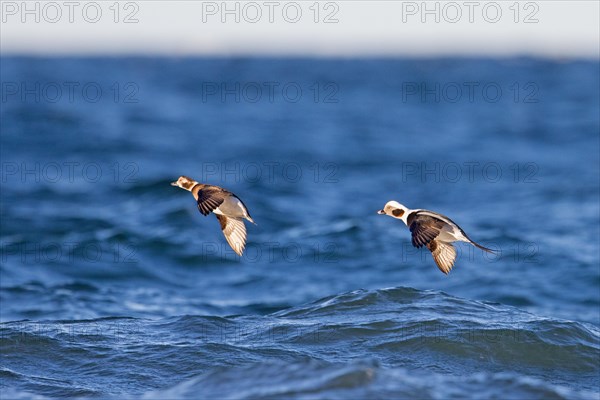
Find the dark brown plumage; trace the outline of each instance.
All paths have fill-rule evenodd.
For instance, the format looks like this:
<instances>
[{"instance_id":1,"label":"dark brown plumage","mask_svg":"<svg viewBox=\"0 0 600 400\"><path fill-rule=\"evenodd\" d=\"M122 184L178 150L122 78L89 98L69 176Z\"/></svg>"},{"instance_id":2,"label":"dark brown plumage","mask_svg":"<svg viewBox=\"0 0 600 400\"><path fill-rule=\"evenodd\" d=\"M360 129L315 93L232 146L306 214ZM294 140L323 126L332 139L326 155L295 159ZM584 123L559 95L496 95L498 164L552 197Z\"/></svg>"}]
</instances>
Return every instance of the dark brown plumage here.
<instances>
[{"instance_id":1,"label":"dark brown plumage","mask_svg":"<svg viewBox=\"0 0 600 400\"><path fill-rule=\"evenodd\" d=\"M197 201L199 211L205 216L212 212L224 202L227 196L233 195L232 193L222 188L216 186L199 184L191 190Z\"/></svg>"},{"instance_id":2,"label":"dark brown plumage","mask_svg":"<svg viewBox=\"0 0 600 400\"><path fill-rule=\"evenodd\" d=\"M427 215L421 215L417 212L410 213L407 219L412 236L412 243L414 247L419 248L426 245L438 236L445 224L445 222Z\"/></svg>"}]
</instances>

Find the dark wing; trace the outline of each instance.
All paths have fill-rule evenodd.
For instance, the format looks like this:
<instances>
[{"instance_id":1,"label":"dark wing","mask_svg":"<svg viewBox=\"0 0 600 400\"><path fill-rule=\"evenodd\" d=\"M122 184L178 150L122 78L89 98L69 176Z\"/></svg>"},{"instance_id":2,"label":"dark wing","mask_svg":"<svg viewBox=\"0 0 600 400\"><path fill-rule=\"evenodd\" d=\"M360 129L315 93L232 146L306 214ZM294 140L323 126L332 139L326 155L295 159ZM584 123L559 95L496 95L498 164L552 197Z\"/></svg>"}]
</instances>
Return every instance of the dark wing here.
<instances>
[{"instance_id":1,"label":"dark wing","mask_svg":"<svg viewBox=\"0 0 600 400\"><path fill-rule=\"evenodd\" d=\"M197 196L198 210L205 216L206 216L220 206L224 201L228 193L219 187L207 185L198 191Z\"/></svg>"},{"instance_id":2,"label":"dark wing","mask_svg":"<svg viewBox=\"0 0 600 400\"><path fill-rule=\"evenodd\" d=\"M412 243L414 247L420 248L429 243L437 237L446 223L443 221L427 215L421 215L417 213L414 217L411 218L411 223L409 227L412 234Z\"/></svg>"},{"instance_id":3,"label":"dark wing","mask_svg":"<svg viewBox=\"0 0 600 400\"><path fill-rule=\"evenodd\" d=\"M433 257L438 267L444 274L448 274L452 268L454 264L456 257L456 251L453 245L449 243L433 240L427 244L427 248L431 251Z\"/></svg>"},{"instance_id":4,"label":"dark wing","mask_svg":"<svg viewBox=\"0 0 600 400\"><path fill-rule=\"evenodd\" d=\"M240 256L242 256L246 243L246 229L243 221L240 219L223 216L224 215L215 214L220 223L223 233L227 241L233 250Z\"/></svg>"}]
</instances>

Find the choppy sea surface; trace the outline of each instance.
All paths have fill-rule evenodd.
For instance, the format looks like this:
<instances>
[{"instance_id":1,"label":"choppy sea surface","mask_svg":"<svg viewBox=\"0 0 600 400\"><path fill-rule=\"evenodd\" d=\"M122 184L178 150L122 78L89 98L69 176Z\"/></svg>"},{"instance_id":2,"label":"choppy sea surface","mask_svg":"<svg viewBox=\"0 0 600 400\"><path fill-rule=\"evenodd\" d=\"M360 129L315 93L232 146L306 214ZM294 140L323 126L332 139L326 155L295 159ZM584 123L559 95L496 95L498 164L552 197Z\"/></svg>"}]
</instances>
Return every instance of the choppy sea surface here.
<instances>
[{"instance_id":1,"label":"choppy sea surface","mask_svg":"<svg viewBox=\"0 0 600 400\"><path fill-rule=\"evenodd\" d=\"M600 395L600 297L599 234L600 70L598 61L514 59L259 59L91 58L58 59L3 57L1 61L2 98L0 117L1 194L0 315L0 394L2 398L115 397L158 399L171 398L528 398L598 399ZM411 247L409 230L399 221L375 214L391 198L413 208L431 209L450 216L477 242L499 250L494 257L460 244L456 266L448 276L441 274L428 253ZM181 174L225 187L243 198L257 224L248 226L248 246L243 258L230 251L213 216L202 217L189 194L168 184Z\"/></svg>"}]
</instances>

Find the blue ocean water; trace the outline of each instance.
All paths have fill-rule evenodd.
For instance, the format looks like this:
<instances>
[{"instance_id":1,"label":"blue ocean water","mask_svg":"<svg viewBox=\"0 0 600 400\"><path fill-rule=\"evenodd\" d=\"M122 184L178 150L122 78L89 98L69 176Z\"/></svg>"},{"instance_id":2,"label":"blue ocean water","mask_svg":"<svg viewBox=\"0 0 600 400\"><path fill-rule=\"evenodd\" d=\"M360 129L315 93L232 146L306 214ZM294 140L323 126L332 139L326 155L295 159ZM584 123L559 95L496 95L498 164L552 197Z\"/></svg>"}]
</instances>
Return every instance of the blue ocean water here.
<instances>
[{"instance_id":1,"label":"blue ocean water","mask_svg":"<svg viewBox=\"0 0 600 400\"><path fill-rule=\"evenodd\" d=\"M233 398L600 398L600 290L599 241L600 65L597 61L525 59L292 59L86 58L60 59L2 57L1 132L0 387L2 398L58 397ZM496 257L459 244L457 265L448 276L441 274L428 253L411 247L409 230L401 222L375 214L391 198L413 208L431 209L450 216L475 240L499 251ZM168 184L181 174L225 187L243 198L257 224L248 226L248 248L241 259L228 247L213 216L202 217L189 194Z\"/></svg>"}]
</instances>

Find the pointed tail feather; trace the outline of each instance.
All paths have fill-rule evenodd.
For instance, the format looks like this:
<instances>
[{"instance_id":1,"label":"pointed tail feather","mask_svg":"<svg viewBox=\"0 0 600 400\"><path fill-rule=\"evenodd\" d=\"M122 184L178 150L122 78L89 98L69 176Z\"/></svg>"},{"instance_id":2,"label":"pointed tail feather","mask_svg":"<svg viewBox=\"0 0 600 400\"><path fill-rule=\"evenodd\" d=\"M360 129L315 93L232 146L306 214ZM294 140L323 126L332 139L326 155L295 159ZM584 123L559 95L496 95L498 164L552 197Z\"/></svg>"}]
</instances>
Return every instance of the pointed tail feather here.
<instances>
[{"instance_id":1,"label":"pointed tail feather","mask_svg":"<svg viewBox=\"0 0 600 400\"><path fill-rule=\"evenodd\" d=\"M471 240L470 243L477 247L478 248L492 254L497 254L497 251L483 246Z\"/></svg>"}]
</instances>

